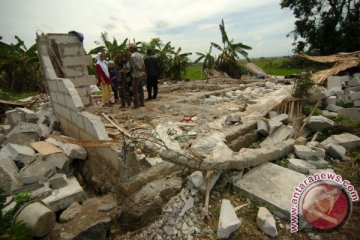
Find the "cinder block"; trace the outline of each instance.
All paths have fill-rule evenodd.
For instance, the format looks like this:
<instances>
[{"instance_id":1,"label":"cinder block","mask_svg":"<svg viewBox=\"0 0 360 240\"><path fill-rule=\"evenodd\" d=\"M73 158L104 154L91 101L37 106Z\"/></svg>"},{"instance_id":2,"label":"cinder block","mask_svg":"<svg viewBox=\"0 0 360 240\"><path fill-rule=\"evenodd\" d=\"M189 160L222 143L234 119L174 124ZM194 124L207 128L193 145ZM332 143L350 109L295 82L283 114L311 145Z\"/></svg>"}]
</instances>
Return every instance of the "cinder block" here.
<instances>
[{"instance_id":1,"label":"cinder block","mask_svg":"<svg viewBox=\"0 0 360 240\"><path fill-rule=\"evenodd\" d=\"M109 139L108 135L102 121L101 121L100 117L97 116L88 112L81 112L81 115L84 117L85 129L86 132L97 139L101 140L105 140Z\"/></svg>"},{"instance_id":2,"label":"cinder block","mask_svg":"<svg viewBox=\"0 0 360 240\"><path fill-rule=\"evenodd\" d=\"M76 44L78 43L68 44L58 44L59 50L60 53L62 57L76 56L81 55L85 55L86 53L83 47L80 43Z\"/></svg>"},{"instance_id":3,"label":"cinder block","mask_svg":"<svg viewBox=\"0 0 360 240\"><path fill-rule=\"evenodd\" d=\"M79 77L83 77L87 74L85 74L85 70L83 66L79 66L75 67L74 66L70 67L64 67L63 69L66 76L66 77L70 78ZM87 72L87 69L86 70Z\"/></svg>"},{"instance_id":4,"label":"cinder block","mask_svg":"<svg viewBox=\"0 0 360 240\"><path fill-rule=\"evenodd\" d=\"M327 80L327 89L330 90L341 91L342 89L342 84L344 80L345 82L345 78L349 79L349 77L347 76L342 77L336 76L329 76Z\"/></svg>"},{"instance_id":5,"label":"cinder block","mask_svg":"<svg viewBox=\"0 0 360 240\"><path fill-rule=\"evenodd\" d=\"M93 58L89 55L84 55L82 56L75 56L63 57L62 59L63 67L77 66L81 65L85 65L85 66L93 64L92 59Z\"/></svg>"},{"instance_id":6,"label":"cinder block","mask_svg":"<svg viewBox=\"0 0 360 240\"><path fill-rule=\"evenodd\" d=\"M65 102L66 102L65 106L69 109L75 110L76 108L73 100L71 96L69 95L65 95Z\"/></svg>"},{"instance_id":7,"label":"cinder block","mask_svg":"<svg viewBox=\"0 0 360 240\"><path fill-rule=\"evenodd\" d=\"M61 110L62 116L66 118L66 119L71 121L70 110L68 108L61 106Z\"/></svg>"},{"instance_id":8,"label":"cinder block","mask_svg":"<svg viewBox=\"0 0 360 240\"><path fill-rule=\"evenodd\" d=\"M94 75L87 75L89 76L85 76L80 78L75 78L71 79L75 86L75 87L82 86L86 86L95 85L97 81L97 80Z\"/></svg>"},{"instance_id":9,"label":"cinder block","mask_svg":"<svg viewBox=\"0 0 360 240\"><path fill-rule=\"evenodd\" d=\"M91 101L91 100L90 96L86 97L81 97L82 103L84 106L88 106L92 104Z\"/></svg>"},{"instance_id":10,"label":"cinder block","mask_svg":"<svg viewBox=\"0 0 360 240\"><path fill-rule=\"evenodd\" d=\"M59 92L56 93L57 99L58 101L56 102L64 106L66 106L65 97L65 95L63 93Z\"/></svg>"},{"instance_id":11,"label":"cinder block","mask_svg":"<svg viewBox=\"0 0 360 240\"><path fill-rule=\"evenodd\" d=\"M88 95L87 86L83 86L81 87L76 87L77 90L80 97L87 97Z\"/></svg>"},{"instance_id":12,"label":"cinder block","mask_svg":"<svg viewBox=\"0 0 360 240\"><path fill-rule=\"evenodd\" d=\"M84 118L79 112L76 112L72 110L70 110L71 120L74 124L80 128L85 129Z\"/></svg>"},{"instance_id":13,"label":"cinder block","mask_svg":"<svg viewBox=\"0 0 360 240\"><path fill-rule=\"evenodd\" d=\"M56 93L54 92L50 92L51 102L53 103L57 103L58 102Z\"/></svg>"},{"instance_id":14,"label":"cinder block","mask_svg":"<svg viewBox=\"0 0 360 240\"><path fill-rule=\"evenodd\" d=\"M50 90L53 92L55 92L59 91L58 87L57 82L56 80L48 80L47 82Z\"/></svg>"}]
</instances>

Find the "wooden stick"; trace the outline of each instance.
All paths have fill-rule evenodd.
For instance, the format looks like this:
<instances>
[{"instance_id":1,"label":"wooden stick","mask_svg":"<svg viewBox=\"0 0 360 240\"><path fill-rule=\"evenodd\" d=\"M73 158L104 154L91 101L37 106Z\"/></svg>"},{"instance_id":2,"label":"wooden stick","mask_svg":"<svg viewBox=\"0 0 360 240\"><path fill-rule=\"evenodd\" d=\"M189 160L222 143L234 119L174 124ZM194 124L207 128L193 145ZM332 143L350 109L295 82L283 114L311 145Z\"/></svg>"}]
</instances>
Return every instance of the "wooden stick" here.
<instances>
[{"instance_id":1,"label":"wooden stick","mask_svg":"<svg viewBox=\"0 0 360 240\"><path fill-rule=\"evenodd\" d=\"M235 212L236 212L242 208L250 204L251 203L245 203L245 204L238 206L234 208Z\"/></svg>"},{"instance_id":2,"label":"wooden stick","mask_svg":"<svg viewBox=\"0 0 360 240\"><path fill-rule=\"evenodd\" d=\"M206 191L205 198L204 213L204 217L207 219L209 216L208 207L209 209L209 204L210 190L211 192L210 186L211 178L213 171L208 171L206 175Z\"/></svg>"},{"instance_id":3,"label":"wooden stick","mask_svg":"<svg viewBox=\"0 0 360 240\"><path fill-rule=\"evenodd\" d=\"M301 135L304 128L308 122L311 117L314 113L320 103L320 101L317 101L317 102L312 110L312 111L308 117L306 118L304 122L301 126L299 130L295 135L297 137L299 137Z\"/></svg>"},{"instance_id":4,"label":"wooden stick","mask_svg":"<svg viewBox=\"0 0 360 240\"><path fill-rule=\"evenodd\" d=\"M321 131L316 131L316 132L312 138L311 141L315 141L317 137L320 132Z\"/></svg>"},{"instance_id":5,"label":"wooden stick","mask_svg":"<svg viewBox=\"0 0 360 240\"><path fill-rule=\"evenodd\" d=\"M131 135L124 129L119 126L114 122L104 113L102 113L102 116L112 124L115 128L128 137L131 138Z\"/></svg>"},{"instance_id":6,"label":"wooden stick","mask_svg":"<svg viewBox=\"0 0 360 240\"><path fill-rule=\"evenodd\" d=\"M120 143L118 141L112 140L78 140L67 136L61 135L50 135L49 137L53 138L56 140L61 141L65 143L68 143L80 145L84 147L102 147L115 146L119 146Z\"/></svg>"}]
</instances>

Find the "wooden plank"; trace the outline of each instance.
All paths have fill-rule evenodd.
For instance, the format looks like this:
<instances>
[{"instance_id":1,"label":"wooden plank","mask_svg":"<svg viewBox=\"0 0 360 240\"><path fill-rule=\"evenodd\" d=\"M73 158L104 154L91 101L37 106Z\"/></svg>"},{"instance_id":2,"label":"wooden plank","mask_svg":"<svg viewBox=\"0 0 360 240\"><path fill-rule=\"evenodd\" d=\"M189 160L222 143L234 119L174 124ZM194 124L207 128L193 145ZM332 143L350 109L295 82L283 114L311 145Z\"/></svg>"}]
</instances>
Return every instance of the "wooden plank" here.
<instances>
[{"instance_id":1,"label":"wooden plank","mask_svg":"<svg viewBox=\"0 0 360 240\"><path fill-rule=\"evenodd\" d=\"M128 131L124 129L119 126L114 122L104 113L102 113L102 116L107 120L121 132L128 137L131 138L131 136L128 132Z\"/></svg>"},{"instance_id":2,"label":"wooden plank","mask_svg":"<svg viewBox=\"0 0 360 240\"><path fill-rule=\"evenodd\" d=\"M54 145L48 142L40 141L38 142L34 142L29 144L33 147L31 148L35 149L38 152L45 156L50 154L64 152L61 149Z\"/></svg>"},{"instance_id":3,"label":"wooden plank","mask_svg":"<svg viewBox=\"0 0 360 240\"><path fill-rule=\"evenodd\" d=\"M67 143L75 144L80 145L84 147L101 147L118 146L122 143L119 142L114 140L78 140L67 136L61 135L51 135L49 136L59 141L61 141Z\"/></svg>"}]
</instances>

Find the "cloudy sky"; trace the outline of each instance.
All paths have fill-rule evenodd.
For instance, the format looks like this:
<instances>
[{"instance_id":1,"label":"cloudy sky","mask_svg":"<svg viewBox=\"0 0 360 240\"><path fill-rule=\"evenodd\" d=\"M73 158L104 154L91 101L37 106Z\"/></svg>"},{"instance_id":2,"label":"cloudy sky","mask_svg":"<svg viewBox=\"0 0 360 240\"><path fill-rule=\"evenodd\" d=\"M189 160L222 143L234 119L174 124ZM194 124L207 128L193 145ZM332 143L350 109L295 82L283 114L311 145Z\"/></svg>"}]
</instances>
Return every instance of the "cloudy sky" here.
<instances>
[{"instance_id":1,"label":"cloudy sky","mask_svg":"<svg viewBox=\"0 0 360 240\"><path fill-rule=\"evenodd\" d=\"M280 8L280 0L167 0L60 0L0 0L0 33L5 43L15 43L14 35L18 35L29 46L35 43L36 33L65 33L72 30L80 31L85 35L84 46L87 51L95 47L100 38L100 33L105 31L111 36L121 41L126 38L135 39L139 41L148 41L152 38L158 37L164 42L171 41L173 46L182 48L184 52L207 52L211 42L221 43L221 37L218 25L224 19L228 36L236 42L241 42L254 48L249 52L249 57L263 57L291 55L292 39L285 36L294 28L294 18L291 12Z\"/></svg>"}]
</instances>

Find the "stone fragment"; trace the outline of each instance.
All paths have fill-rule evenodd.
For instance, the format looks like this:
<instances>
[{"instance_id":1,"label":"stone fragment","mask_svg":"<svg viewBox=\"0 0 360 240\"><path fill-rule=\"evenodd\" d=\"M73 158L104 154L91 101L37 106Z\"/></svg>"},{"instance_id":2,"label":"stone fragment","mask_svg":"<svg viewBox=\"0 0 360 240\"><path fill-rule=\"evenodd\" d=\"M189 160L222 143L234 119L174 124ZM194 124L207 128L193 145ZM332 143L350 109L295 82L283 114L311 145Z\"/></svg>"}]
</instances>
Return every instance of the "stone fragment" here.
<instances>
[{"instance_id":1,"label":"stone fragment","mask_svg":"<svg viewBox=\"0 0 360 240\"><path fill-rule=\"evenodd\" d=\"M329 164L326 160L322 160L322 159L320 160L312 161L308 160L307 162L311 164L317 168L318 169L323 169L328 167L329 165ZM309 171L311 170L310 168Z\"/></svg>"},{"instance_id":2,"label":"stone fragment","mask_svg":"<svg viewBox=\"0 0 360 240\"><path fill-rule=\"evenodd\" d=\"M219 223L218 226L217 237L221 239L226 238L228 238L232 232L236 231L240 226L241 225L241 221L239 220L233 207L229 200L223 198L220 211Z\"/></svg>"},{"instance_id":3,"label":"stone fragment","mask_svg":"<svg viewBox=\"0 0 360 240\"><path fill-rule=\"evenodd\" d=\"M72 159L81 159L83 160L87 158L87 152L85 148L79 145L68 143L64 143L60 141L58 141L52 138L49 138L45 140L45 141L53 144L61 148L68 157Z\"/></svg>"},{"instance_id":4,"label":"stone fragment","mask_svg":"<svg viewBox=\"0 0 360 240\"><path fill-rule=\"evenodd\" d=\"M152 156L156 154L158 152L159 148L159 147L152 142L147 140L144 143L143 151L148 155Z\"/></svg>"},{"instance_id":5,"label":"stone fragment","mask_svg":"<svg viewBox=\"0 0 360 240\"><path fill-rule=\"evenodd\" d=\"M48 195L49 197L52 193L52 191L48 186L44 186L39 188L38 188L30 192L31 195L31 199L34 200L40 200L47 197Z\"/></svg>"},{"instance_id":6,"label":"stone fragment","mask_svg":"<svg viewBox=\"0 0 360 240\"><path fill-rule=\"evenodd\" d=\"M210 192L211 190L214 186L219 178L221 174L220 172L215 172L211 175L210 182ZM202 184L198 189L201 193L205 194L206 193L206 189L207 183L206 179L204 176L204 180Z\"/></svg>"},{"instance_id":7,"label":"stone fragment","mask_svg":"<svg viewBox=\"0 0 360 240\"><path fill-rule=\"evenodd\" d=\"M260 144L262 148L263 147L270 146L285 140L292 136L294 133L294 131L292 127L290 126L282 125L274 131Z\"/></svg>"},{"instance_id":8,"label":"stone fragment","mask_svg":"<svg viewBox=\"0 0 360 240\"><path fill-rule=\"evenodd\" d=\"M322 112L321 112L323 116L327 117L330 118L328 117L332 118L336 118L339 114L335 112L331 112L326 110L322 110Z\"/></svg>"},{"instance_id":9,"label":"stone fragment","mask_svg":"<svg viewBox=\"0 0 360 240\"><path fill-rule=\"evenodd\" d=\"M325 146L326 151L326 155L327 154L332 157L336 159L343 160L345 158L346 148L340 145L331 143Z\"/></svg>"},{"instance_id":10,"label":"stone fragment","mask_svg":"<svg viewBox=\"0 0 360 240\"><path fill-rule=\"evenodd\" d=\"M349 77L347 76L340 77L338 76L329 76L327 80L327 88L328 90L341 91L342 89L342 85L343 81L349 80Z\"/></svg>"},{"instance_id":11,"label":"stone fragment","mask_svg":"<svg viewBox=\"0 0 360 240\"><path fill-rule=\"evenodd\" d=\"M180 217L184 216L186 212L194 206L194 198L190 196L185 202L185 203L180 213L179 214Z\"/></svg>"},{"instance_id":12,"label":"stone fragment","mask_svg":"<svg viewBox=\"0 0 360 240\"><path fill-rule=\"evenodd\" d=\"M190 176L189 174L188 179L192 184L193 186L197 188L201 186L203 184L204 180L204 179L203 175L201 171L197 171L193 172Z\"/></svg>"},{"instance_id":13,"label":"stone fragment","mask_svg":"<svg viewBox=\"0 0 360 240\"><path fill-rule=\"evenodd\" d=\"M327 102L328 106L330 104L336 105L337 101L337 97L335 96L331 96L327 98Z\"/></svg>"},{"instance_id":14,"label":"stone fragment","mask_svg":"<svg viewBox=\"0 0 360 240\"><path fill-rule=\"evenodd\" d=\"M72 160L63 153L62 152L60 153L54 153L47 156L45 156L44 160L47 161L51 162L57 169L61 170L65 173L67 173L69 171Z\"/></svg>"},{"instance_id":15,"label":"stone fragment","mask_svg":"<svg viewBox=\"0 0 360 240\"><path fill-rule=\"evenodd\" d=\"M335 122L323 116L311 116L308 121L306 125L309 128L316 131L318 130L322 130L322 129L334 126Z\"/></svg>"},{"instance_id":16,"label":"stone fragment","mask_svg":"<svg viewBox=\"0 0 360 240\"><path fill-rule=\"evenodd\" d=\"M324 146L331 143L338 144L346 148L346 149L360 147L360 137L357 136L350 133L344 133L337 135L333 135L329 137L321 143Z\"/></svg>"},{"instance_id":17,"label":"stone fragment","mask_svg":"<svg viewBox=\"0 0 360 240\"><path fill-rule=\"evenodd\" d=\"M14 189L18 187L21 184L18 179L18 169L16 165L12 159L6 154L4 152L0 152L0 186L4 191L6 195L10 195Z\"/></svg>"},{"instance_id":18,"label":"stone fragment","mask_svg":"<svg viewBox=\"0 0 360 240\"><path fill-rule=\"evenodd\" d=\"M32 148L16 144L9 144L11 143L7 144L1 149L1 152L3 152L7 154L9 156L15 161L20 162L23 164L27 164L32 161L34 160L35 152Z\"/></svg>"},{"instance_id":19,"label":"stone fragment","mask_svg":"<svg viewBox=\"0 0 360 240\"><path fill-rule=\"evenodd\" d=\"M25 114L22 112L15 109L13 110L12 110L5 112L6 117L11 127L14 127L17 123L21 122L25 122Z\"/></svg>"},{"instance_id":20,"label":"stone fragment","mask_svg":"<svg viewBox=\"0 0 360 240\"><path fill-rule=\"evenodd\" d=\"M340 116L342 116L359 121L360 121L360 108L344 108L340 110L338 111L340 112L338 112Z\"/></svg>"},{"instance_id":21,"label":"stone fragment","mask_svg":"<svg viewBox=\"0 0 360 240\"><path fill-rule=\"evenodd\" d=\"M67 179L65 174L55 174L55 175L51 177L48 181L49 183L51 188L55 190L66 186L68 183L67 184Z\"/></svg>"},{"instance_id":22,"label":"stone fragment","mask_svg":"<svg viewBox=\"0 0 360 240\"><path fill-rule=\"evenodd\" d=\"M357 73L353 74L353 75L349 82L349 86L352 87L360 86L360 74L358 73Z\"/></svg>"},{"instance_id":23,"label":"stone fragment","mask_svg":"<svg viewBox=\"0 0 360 240\"><path fill-rule=\"evenodd\" d=\"M277 234L276 222L274 218L267 208L263 207L260 207L257 216L257 224L260 229L266 234L272 237L276 237L278 233Z\"/></svg>"},{"instance_id":24,"label":"stone fragment","mask_svg":"<svg viewBox=\"0 0 360 240\"><path fill-rule=\"evenodd\" d=\"M43 124L38 124L39 127L38 132L39 136L44 139L48 138L50 134L50 131L49 127Z\"/></svg>"},{"instance_id":25,"label":"stone fragment","mask_svg":"<svg viewBox=\"0 0 360 240\"><path fill-rule=\"evenodd\" d=\"M306 160L317 160L324 159L325 155L325 151L322 149L314 147L310 147L302 145L294 145L294 151L295 155L301 159Z\"/></svg>"},{"instance_id":26,"label":"stone fragment","mask_svg":"<svg viewBox=\"0 0 360 240\"><path fill-rule=\"evenodd\" d=\"M263 135L267 136L269 133L269 127L267 121L264 119L258 119L257 122L257 132Z\"/></svg>"},{"instance_id":27,"label":"stone fragment","mask_svg":"<svg viewBox=\"0 0 360 240\"><path fill-rule=\"evenodd\" d=\"M19 122L6 136L6 141L2 144L12 143L25 146L31 147L30 144L31 142L35 142L40 140L40 136L38 134L38 128L39 128L37 124L23 122Z\"/></svg>"},{"instance_id":28,"label":"stone fragment","mask_svg":"<svg viewBox=\"0 0 360 240\"><path fill-rule=\"evenodd\" d=\"M42 159L38 158L38 159L22 168L19 173L19 177L20 181L24 184L29 184L38 182L42 182L46 181L49 177L53 175L55 171L55 167L49 162L43 161Z\"/></svg>"},{"instance_id":29,"label":"stone fragment","mask_svg":"<svg viewBox=\"0 0 360 240\"><path fill-rule=\"evenodd\" d=\"M289 159L289 161L288 168L304 174L307 174L309 171L309 169L313 169L316 168L315 166L306 161L299 159Z\"/></svg>"},{"instance_id":30,"label":"stone fragment","mask_svg":"<svg viewBox=\"0 0 360 240\"><path fill-rule=\"evenodd\" d=\"M163 162L163 160L161 158L157 157L152 158L148 157L147 158L146 156L145 161L149 167L150 167L154 166Z\"/></svg>"},{"instance_id":31,"label":"stone fragment","mask_svg":"<svg viewBox=\"0 0 360 240\"><path fill-rule=\"evenodd\" d=\"M43 198L43 202L47 204L49 208L50 208L55 212L60 210L65 209L72 203L76 201L81 202L82 201L84 192L82 188L75 177L72 177L68 178L68 185L64 187L52 192L52 194L44 199Z\"/></svg>"},{"instance_id":32,"label":"stone fragment","mask_svg":"<svg viewBox=\"0 0 360 240\"><path fill-rule=\"evenodd\" d=\"M82 208L82 206L77 202L73 202L68 208L64 210L62 214L61 214L59 219L61 223L64 223L73 220L81 212Z\"/></svg>"},{"instance_id":33,"label":"stone fragment","mask_svg":"<svg viewBox=\"0 0 360 240\"><path fill-rule=\"evenodd\" d=\"M329 104L326 106L326 110L328 110L332 112L338 112L344 108L333 104Z\"/></svg>"},{"instance_id":34,"label":"stone fragment","mask_svg":"<svg viewBox=\"0 0 360 240\"><path fill-rule=\"evenodd\" d=\"M352 92L350 95L351 100L360 100L360 91L358 92Z\"/></svg>"},{"instance_id":35,"label":"stone fragment","mask_svg":"<svg viewBox=\"0 0 360 240\"><path fill-rule=\"evenodd\" d=\"M309 175L313 175L317 173L327 172L334 173L335 173L333 169L329 168L324 168L326 169L313 169L309 170Z\"/></svg>"},{"instance_id":36,"label":"stone fragment","mask_svg":"<svg viewBox=\"0 0 360 240\"><path fill-rule=\"evenodd\" d=\"M1 125L0 126L0 132L4 134L6 134L10 132L11 130L11 126L8 124L3 124Z\"/></svg>"}]
</instances>

